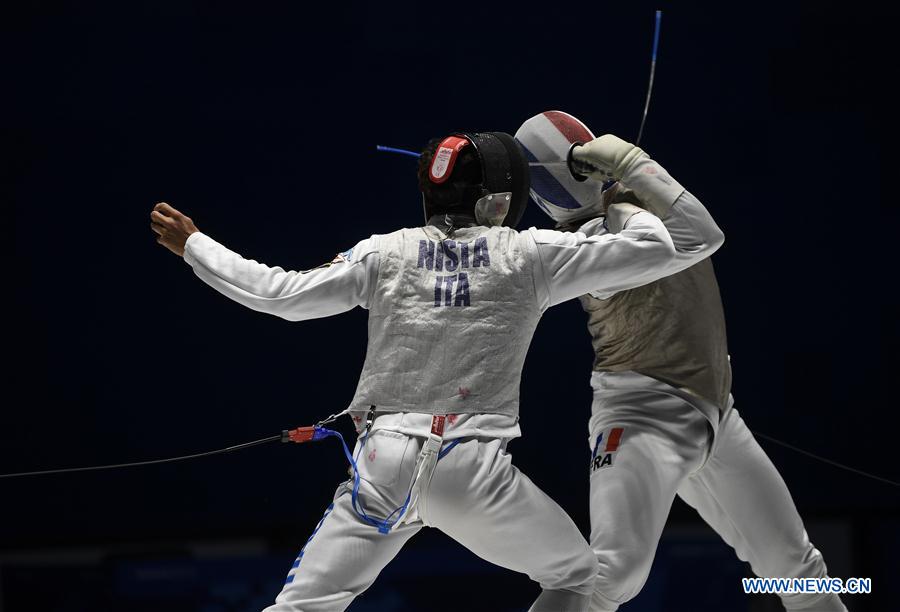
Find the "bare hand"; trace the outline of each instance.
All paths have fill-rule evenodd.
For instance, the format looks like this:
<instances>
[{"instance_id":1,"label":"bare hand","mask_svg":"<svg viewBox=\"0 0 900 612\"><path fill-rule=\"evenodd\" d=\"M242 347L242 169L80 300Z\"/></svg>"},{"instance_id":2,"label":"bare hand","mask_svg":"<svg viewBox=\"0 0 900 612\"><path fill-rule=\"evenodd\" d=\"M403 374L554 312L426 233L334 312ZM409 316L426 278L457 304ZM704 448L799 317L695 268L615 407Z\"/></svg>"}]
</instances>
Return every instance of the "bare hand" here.
<instances>
[{"instance_id":1,"label":"bare hand","mask_svg":"<svg viewBox=\"0 0 900 612\"><path fill-rule=\"evenodd\" d=\"M151 229L159 236L157 242L179 256L183 256L187 238L198 230L190 218L186 216L166 203L160 202L155 205L151 215Z\"/></svg>"}]
</instances>

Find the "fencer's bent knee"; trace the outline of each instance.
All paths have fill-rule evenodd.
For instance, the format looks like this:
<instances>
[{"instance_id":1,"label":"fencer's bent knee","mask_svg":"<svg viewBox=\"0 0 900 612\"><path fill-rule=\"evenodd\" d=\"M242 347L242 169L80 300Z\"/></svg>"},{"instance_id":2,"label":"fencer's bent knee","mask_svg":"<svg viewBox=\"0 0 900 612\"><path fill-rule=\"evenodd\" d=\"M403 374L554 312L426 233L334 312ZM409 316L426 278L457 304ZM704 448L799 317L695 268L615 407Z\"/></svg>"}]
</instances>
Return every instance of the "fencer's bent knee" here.
<instances>
[{"instance_id":1,"label":"fencer's bent knee","mask_svg":"<svg viewBox=\"0 0 900 612\"><path fill-rule=\"evenodd\" d=\"M804 529L801 536L795 534L790 537L785 537L780 541L778 546L756 546L751 550L742 551L749 562L754 572L760 576L766 576L815 578L824 577L827 572L823 556L810 541Z\"/></svg>"},{"instance_id":2,"label":"fencer's bent knee","mask_svg":"<svg viewBox=\"0 0 900 612\"><path fill-rule=\"evenodd\" d=\"M596 590L600 592L607 599L621 604L631 600L640 592L648 578L652 564L654 551L633 549L619 552L616 559L600 559L600 573L594 585Z\"/></svg>"},{"instance_id":3,"label":"fencer's bent knee","mask_svg":"<svg viewBox=\"0 0 900 612\"><path fill-rule=\"evenodd\" d=\"M572 560L567 568L553 568L553 574L549 576L532 576L545 590L561 590L570 591L587 595L593 592L595 581L600 569L599 565L595 556L592 552L587 551Z\"/></svg>"},{"instance_id":4,"label":"fencer's bent knee","mask_svg":"<svg viewBox=\"0 0 900 612\"><path fill-rule=\"evenodd\" d=\"M594 554L588 550L584 552L573 556L567 560L559 559L556 563L546 566L538 574L531 571L526 572L531 579L539 583L542 589L552 591L568 591L585 595L589 595L593 592L596 580L600 567Z\"/></svg>"}]
</instances>

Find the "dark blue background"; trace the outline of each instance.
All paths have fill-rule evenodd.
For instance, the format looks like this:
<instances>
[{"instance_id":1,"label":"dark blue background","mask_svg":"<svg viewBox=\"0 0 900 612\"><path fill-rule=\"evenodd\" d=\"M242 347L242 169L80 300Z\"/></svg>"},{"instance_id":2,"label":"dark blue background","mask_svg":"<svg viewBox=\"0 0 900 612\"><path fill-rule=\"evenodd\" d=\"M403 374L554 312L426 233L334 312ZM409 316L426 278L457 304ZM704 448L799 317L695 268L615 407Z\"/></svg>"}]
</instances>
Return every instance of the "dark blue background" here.
<instances>
[{"instance_id":1,"label":"dark blue background","mask_svg":"<svg viewBox=\"0 0 900 612\"><path fill-rule=\"evenodd\" d=\"M211 2L62 4L39 3L3 16L3 199L15 240L6 279L14 300L6 319L5 400L0 419L0 472L141 460L217 448L274 434L341 410L351 398L365 351L365 311L296 325L255 313L224 299L196 279L184 263L155 244L147 218L153 203L164 199L193 217L200 228L246 256L288 268L313 268L366 236L422 222L412 161L375 152L376 143L418 149L428 138L459 129L514 131L523 120L545 109L566 109L595 130L635 138L645 95L654 8L665 9L654 95L642 146L710 208L728 238L715 260L727 314L737 404L750 427L819 454L900 481L895 454L896 395L890 391L898 352L897 210L890 150L896 113L893 11L857 3L836 11L817 5L594 3L576 4L303 4L230 7ZM269 601L347 469L335 443L300 447L270 445L232 455L164 466L0 482L0 584L5 610L251 610ZM573 301L548 312L536 334L522 380L522 438L510 446L519 466L587 528L586 432L591 351L579 306ZM852 600L857 611L898 606L900 494L894 489L765 443L836 577L872 576L876 593ZM489 567L439 534L418 536L353 609L422 609L425 588L452 588L459 598L428 604L434 609L522 609L537 591L527 578ZM769 609L772 600L738 594L745 568L680 501L675 507L649 584L628 610ZM548 226L548 220L531 208L522 225Z\"/></svg>"}]
</instances>

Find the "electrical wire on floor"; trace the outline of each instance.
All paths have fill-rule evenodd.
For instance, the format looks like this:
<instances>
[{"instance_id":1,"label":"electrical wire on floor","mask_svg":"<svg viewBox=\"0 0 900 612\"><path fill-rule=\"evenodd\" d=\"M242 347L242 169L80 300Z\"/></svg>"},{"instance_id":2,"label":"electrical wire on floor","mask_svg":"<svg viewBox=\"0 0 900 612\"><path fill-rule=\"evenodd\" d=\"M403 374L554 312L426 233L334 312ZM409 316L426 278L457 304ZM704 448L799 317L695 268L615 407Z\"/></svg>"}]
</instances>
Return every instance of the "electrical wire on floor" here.
<instances>
[{"instance_id":1,"label":"electrical wire on floor","mask_svg":"<svg viewBox=\"0 0 900 612\"><path fill-rule=\"evenodd\" d=\"M900 482L895 481L873 474L848 466L810 452L754 430L751 430L754 436L824 463L883 483L891 485L895 487L900 487Z\"/></svg>"},{"instance_id":2,"label":"electrical wire on floor","mask_svg":"<svg viewBox=\"0 0 900 612\"><path fill-rule=\"evenodd\" d=\"M0 479L79 472L95 471L153 465L177 462L236 451L266 443L281 440L283 435L278 435L231 446L221 449L168 458L133 462L93 466L44 470L4 474L0 474Z\"/></svg>"},{"instance_id":3,"label":"electrical wire on floor","mask_svg":"<svg viewBox=\"0 0 900 612\"><path fill-rule=\"evenodd\" d=\"M83 467L65 468L0 474L0 479L7 479L69 473L95 471L145 466L171 463L228 453L276 441L301 443L322 438L316 431L321 429L321 425L302 427L291 430L285 430L280 434L215 450L168 458L133 462ZM788 449L828 465L895 487L900 487L899 482L840 463L805 450L755 430L751 430L755 437ZM333 421L337 416L333 415L329 419L320 423Z\"/></svg>"}]
</instances>

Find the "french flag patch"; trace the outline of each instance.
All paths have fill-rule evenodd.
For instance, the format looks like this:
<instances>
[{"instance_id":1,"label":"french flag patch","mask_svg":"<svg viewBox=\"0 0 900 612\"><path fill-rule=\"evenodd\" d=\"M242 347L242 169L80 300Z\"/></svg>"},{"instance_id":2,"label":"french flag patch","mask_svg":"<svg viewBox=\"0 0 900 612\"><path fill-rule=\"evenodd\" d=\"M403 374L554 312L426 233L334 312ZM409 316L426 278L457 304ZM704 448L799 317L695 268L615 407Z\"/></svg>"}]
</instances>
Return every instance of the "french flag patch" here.
<instances>
[{"instance_id":1,"label":"french flag patch","mask_svg":"<svg viewBox=\"0 0 900 612\"><path fill-rule=\"evenodd\" d=\"M603 468L612 467L614 463L615 456L621 444L625 428L619 427L614 427L607 430L601 431L594 442L591 459L590 468L591 473Z\"/></svg>"}]
</instances>

